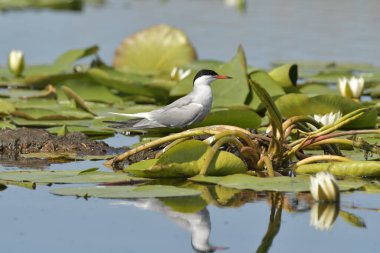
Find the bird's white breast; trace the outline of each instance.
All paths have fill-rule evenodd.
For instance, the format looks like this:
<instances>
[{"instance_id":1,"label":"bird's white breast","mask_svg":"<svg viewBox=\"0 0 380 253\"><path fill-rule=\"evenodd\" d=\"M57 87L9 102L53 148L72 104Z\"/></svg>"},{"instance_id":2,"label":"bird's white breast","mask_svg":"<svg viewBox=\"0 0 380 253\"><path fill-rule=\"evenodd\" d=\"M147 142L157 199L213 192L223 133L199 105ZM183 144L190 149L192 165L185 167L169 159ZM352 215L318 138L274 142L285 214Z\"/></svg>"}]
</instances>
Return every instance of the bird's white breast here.
<instances>
[{"instance_id":1,"label":"bird's white breast","mask_svg":"<svg viewBox=\"0 0 380 253\"><path fill-rule=\"evenodd\" d=\"M213 98L212 93L211 87L208 85L201 85L199 86L194 88L193 93L194 91L194 95L193 102L201 104L204 108L204 110L208 112L211 108Z\"/></svg>"}]
</instances>

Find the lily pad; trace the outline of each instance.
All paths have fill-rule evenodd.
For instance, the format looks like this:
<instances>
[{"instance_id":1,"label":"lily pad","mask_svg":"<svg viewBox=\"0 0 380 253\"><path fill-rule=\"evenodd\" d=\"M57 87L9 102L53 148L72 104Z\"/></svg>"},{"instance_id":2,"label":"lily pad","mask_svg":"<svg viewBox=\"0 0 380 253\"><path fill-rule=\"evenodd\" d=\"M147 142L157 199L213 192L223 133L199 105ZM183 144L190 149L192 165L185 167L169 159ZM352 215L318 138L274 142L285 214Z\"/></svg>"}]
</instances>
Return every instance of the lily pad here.
<instances>
[{"instance_id":1,"label":"lily pad","mask_svg":"<svg viewBox=\"0 0 380 253\"><path fill-rule=\"evenodd\" d=\"M12 171L0 172L0 180L9 181L25 182L44 183L64 183L68 184L99 183L112 183L119 182L142 181L146 181L146 179L138 178L129 176L124 173L120 173L97 171L89 171L85 172L76 170L44 171L30 171Z\"/></svg>"},{"instance_id":2,"label":"lily pad","mask_svg":"<svg viewBox=\"0 0 380 253\"><path fill-rule=\"evenodd\" d=\"M358 103L353 101L347 98L331 94L327 95L321 95L310 97L304 94L288 94L283 96L276 100L276 104L280 111L282 115L286 117L290 117L299 115L303 115L326 114L332 112L336 112L341 111L344 115L349 113L353 111L365 107ZM347 124L342 128L349 129L372 128L376 126L377 113L374 109L369 111L359 118Z\"/></svg>"},{"instance_id":3,"label":"lily pad","mask_svg":"<svg viewBox=\"0 0 380 253\"><path fill-rule=\"evenodd\" d=\"M374 161L354 161L350 162L340 162L322 163L308 164L299 166L296 170L297 173L306 174L314 174L321 171L327 171L334 175L339 176L362 177L376 177L380 176L380 162Z\"/></svg>"},{"instance_id":4,"label":"lily pad","mask_svg":"<svg viewBox=\"0 0 380 253\"><path fill-rule=\"evenodd\" d=\"M30 120L59 120L82 119L90 119L94 117L90 114L86 112L74 109L68 110L70 109L62 110L54 110L38 108L31 108L29 109L19 109L16 111L12 112L13 117L14 116L21 117Z\"/></svg>"},{"instance_id":5,"label":"lily pad","mask_svg":"<svg viewBox=\"0 0 380 253\"><path fill-rule=\"evenodd\" d=\"M154 81L151 77L138 74L134 73L125 73L117 70L109 69L91 68L88 72L89 76L96 82L100 84L119 91L127 95L131 95L138 96L136 95L151 97L160 97L158 98L166 97L167 93L165 89L153 85Z\"/></svg>"},{"instance_id":6,"label":"lily pad","mask_svg":"<svg viewBox=\"0 0 380 253\"><path fill-rule=\"evenodd\" d=\"M0 100L0 116L4 115L8 115L12 112L16 110L15 109L14 105L8 102L1 99Z\"/></svg>"},{"instance_id":7,"label":"lily pad","mask_svg":"<svg viewBox=\"0 0 380 253\"><path fill-rule=\"evenodd\" d=\"M16 126L12 124L8 121L0 121L0 129L16 129Z\"/></svg>"},{"instance_id":8,"label":"lily pad","mask_svg":"<svg viewBox=\"0 0 380 253\"><path fill-rule=\"evenodd\" d=\"M244 105L250 92L247 77L247 71L246 60L244 52L242 47L239 47L237 54L228 62L224 64L219 67L213 69L219 74L231 76L233 79L219 81L212 84L213 95L214 99L213 103L213 107L221 106L224 107L229 106ZM193 79L196 73L194 70L191 75L186 78L182 80L171 90L170 95L176 97L185 95L191 91L193 83ZM211 64L209 68L213 68Z\"/></svg>"},{"instance_id":9,"label":"lily pad","mask_svg":"<svg viewBox=\"0 0 380 253\"><path fill-rule=\"evenodd\" d=\"M232 77L232 79L224 80L213 84L213 93L214 99L213 106L230 106L243 105L247 99L250 91L249 89L247 73L247 67L245 54L243 48L240 46L238 49L237 53L232 60L231 60L216 70L220 74L227 75Z\"/></svg>"},{"instance_id":10,"label":"lily pad","mask_svg":"<svg viewBox=\"0 0 380 253\"><path fill-rule=\"evenodd\" d=\"M270 96L270 97L275 98L277 97L285 94L285 92L279 83L278 83L266 72L261 70L258 70L254 71L249 74L249 78L254 82L258 84L264 89L265 89ZM251 102L250 100L250 105L254 110L258 110L261 104L261 100L255 95L257 94L253 94L253 98Z\"/></svg>"},{"instance_id":11,"label":"lily pad","mask_svg":"<svg viewBox=\"0 0 380 253\"><path fill-rule=\"evenodd\" d=\"M86 101L106 103L107 104L111 104L123 102L122 101L121 97L118 96L111 92L107 86L100 84L91 78L87 75L83 75L78 78L60 83L60 84L70 88L71 89ZM66 100L66 98L62 98L63 93L58 90L59 96L59 100Z\"/></svg>"},{"instance_id":12,"label":"lily pad","mask_svg":"<svg viewBox=\"0 0 380 253\"><path fill-rule=\"evenodd\" d=\"M200 182L213 183L226 187L234 188L239 189L248 189L258 191L265 191L288 192L308 192L310 188L310 181L309 177L270 177L264 178L252 176L244 174L236 174L223 177L211 177L197 176L189 179L196 182ZM346 190L357 189L363 186L365 183L361 182L345 181L338 181L338 183L340 190Z\"/></svg>"},{"instance_id":13,"label":"lily pad","mask_svg":"<svg viewBox=\"0 0 380 253\"><path fill-rule=\"evenodd\" d=\"M241 107L222 108L216 109L211 112L207 116L203 121L199 123L194 125L193 127L207 126L214 125L230 125L237 126L243 128L249 128L253 129L258 127L261 123L261 119L259 115L254 111L248 107L241 106Z\"/></svg>"},{"instance_id":14,"label":"lily pad","mask_svg":"<svg viewBox=\"0 0 380 253\"><path fill-rule=\"evenodd\" d=\"M64 188L54 189L50 192L56 195L67 196L93 197L104 198L153 198L157 197L161 198L168 197L195 196L200 194L200 192L193 189L180 188L175 186L155 185L144 185L142 186L108 186L86 187Z\"/></svg>"},{"instance_id":15,"label":"lily pad","mask_svg":"<svg viewBox=\"0 0 380 253\"><path fill-rule=\"evenodd\" d=\"M182 177L187 178L199 174L207 155L210 151L211 147L207 144L201 141L195 140L189 140L180 143L171 148L160 156L160 158L142 161L131 165L123 170L137 176L152 178L171 178ZM210 175L226 175L245 172L247 170L246 166L242 160L236 156L226 151L217 151L217 152L210 164L207 173Z\"/></svg>"},{"instance_id":16,"label":"lily pad","mask_svg":"<svg viewBox=\"0 0 380 253\"><path fill-rule=\"evenodd\" d=\"M125 39L117 49L113 61L113 65L116 69L155 74L162 72L170 72L173 67L180 66L190 63L196 59L196 53L188 38L184 32L178 29L164 24L156 25L139 32Z\"/></svg>"},{"instance_id":17,"label":"lily pad","mask_svg":"<svg viewBox=\"0 0 380 253\"><path fill-rule=\"evenodd\" d=\"M302 93L310 95L308 96L313 96L327 94L338 94L337 90L334 90L330 88L325 84L315 83L306 83L306 84L299 86L299 91Z\"/></svg>"},{"instance_id":18,"label":"lily pad","mask_svg":"<svg viewBox=\"0 0 380 253\"><path fill-rule=\"evenodd\" d=\"M88 48L82 49L73 49L66 52L61 55L56 59L54 63L50 65L28 66L25 70L24 74L28 77L36 76L47 76L59 74L71 69L73 63L78 60L82 58L86 57L90 55L94 55L99 49L96 45Z\"/></svg>"},{"instance_id":19,"label":"lily pad","mask_svg":"<svg viewBox=\"0 0 380 253\"><path fill-rule=\"evenodd\" d=\"M115 132L111 130L101 129L85 126L66 126L67 133L72 132L80 132L85 134L88 136L107 136L115 134L113 133ZM53 127L46 129L48 132L56 134L60 133L62 131L62 127L60 126L58 127Z\"/></svg>"}]
</instances>

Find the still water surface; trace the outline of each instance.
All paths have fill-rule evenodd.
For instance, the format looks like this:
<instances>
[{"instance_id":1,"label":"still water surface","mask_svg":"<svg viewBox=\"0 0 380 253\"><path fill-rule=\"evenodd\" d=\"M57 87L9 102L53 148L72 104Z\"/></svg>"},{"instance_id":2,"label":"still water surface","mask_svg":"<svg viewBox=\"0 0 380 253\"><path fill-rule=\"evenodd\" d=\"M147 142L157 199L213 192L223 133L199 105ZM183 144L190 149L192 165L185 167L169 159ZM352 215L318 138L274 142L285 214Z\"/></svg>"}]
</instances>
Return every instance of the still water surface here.
<instances>
[{"instance_id":1,"label":"still water surface","mask_svg":"<svg viewBox=\"0 0 380 253\"><path fill-rule=\"evenodd\" d=\"M227 60L233 56L238 45L242 44L246 51L248 62L253 65L266 68L275 60L327 60L363 62L380 65L380 52L379 48L380 2L376 0L342 1L265 0L249 1L246 13L242 14L217 0L137 1L123 1L111 0L101 7L88 7L81 13L40 11L9 12L0 14L0 64L5 64L8 51L14 48L24 49L28 63L48 63L61 53L69 49L97 44L101 47L100 56L110 63L115 48L125 36L148 26L159 23L167 23L184 29L197 49L200 58ZM192 216L170 211L158 201L123 202L112 200L91 199L87 200L68 197L57 197L48 193L49 187L40 187L35 191L12 187L0 193L1 225L0 236L1 248L6 252L194 252L191 242L192 235L208 239L214 246L229 247L224 252L257 252L267 230L271 208L267 201L263 200L246 204L238 208L220 208L211 206ZM339 217L330 231L319 231L310 226L310 211L296 213L282 212L281 227L270 248L270 252L379 252L380 217L379 212L345 209L363 218L367 228L354 228ZM352 193L343 195L343 204L347 206L353 205L372 208L380 207L380 196L375 194ZM102 165L98 162L82 162L60 165L52 165L51 169L84 169ZM113 145L128 145L138 140L117 137L107 141ZM1 171L10 168L0 166Z\"/></svg>"}]
</instances>

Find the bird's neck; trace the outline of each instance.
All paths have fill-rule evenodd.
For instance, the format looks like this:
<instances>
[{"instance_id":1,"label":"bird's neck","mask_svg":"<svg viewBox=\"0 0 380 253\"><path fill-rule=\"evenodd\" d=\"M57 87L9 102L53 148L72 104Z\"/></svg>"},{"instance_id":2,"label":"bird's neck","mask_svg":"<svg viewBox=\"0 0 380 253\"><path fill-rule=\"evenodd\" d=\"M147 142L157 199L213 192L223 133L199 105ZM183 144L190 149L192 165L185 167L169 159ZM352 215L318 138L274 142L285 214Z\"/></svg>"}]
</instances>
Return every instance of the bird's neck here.
<instances>
[{"instance_id":1,"label":"bird's neck","mask_svg":"<svg viewBox=\"0 0 380 253\"><path fill-rule=\"evenodd\" d=\"M212 100L212 91L210 85L204 84L197 84L199 85L194 85L193 90L194 98L195 96L196 100L200 100L197 102L201 102L203 105L204 101L208 103L211 98L211 102Z\"/></svg>"}]
</instances>

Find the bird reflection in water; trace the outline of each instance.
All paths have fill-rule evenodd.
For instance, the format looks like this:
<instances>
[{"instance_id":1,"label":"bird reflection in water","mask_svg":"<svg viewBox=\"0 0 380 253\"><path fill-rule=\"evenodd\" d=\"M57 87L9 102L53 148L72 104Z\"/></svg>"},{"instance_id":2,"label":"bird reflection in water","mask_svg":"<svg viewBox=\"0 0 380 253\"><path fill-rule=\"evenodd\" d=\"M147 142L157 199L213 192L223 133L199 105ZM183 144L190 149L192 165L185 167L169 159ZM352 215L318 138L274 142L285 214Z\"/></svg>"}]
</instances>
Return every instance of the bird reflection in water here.
<instances>
[{"instance_id":1,"label":"bird reflection in water","mask_svg":"<svg viewBox=\"0 0 380 253\"><path fill-rule=\"evenodd\" d=\"M190 231L191 235L191 244L193 249L197 252L207 253L210 252L214 252L218 250L223 250L227 249L226 247L212 246L209 241L211 231L211 227L210 216L209 212L206 207L200 211L193 213L183 213L173 210L169 207L164 204L160 199L140 199L128 201L121 201L111 203L114 205L132 205L141 209L153 211L160 213L166 216L180 227Z\"/></svg>"}]
</instances>

